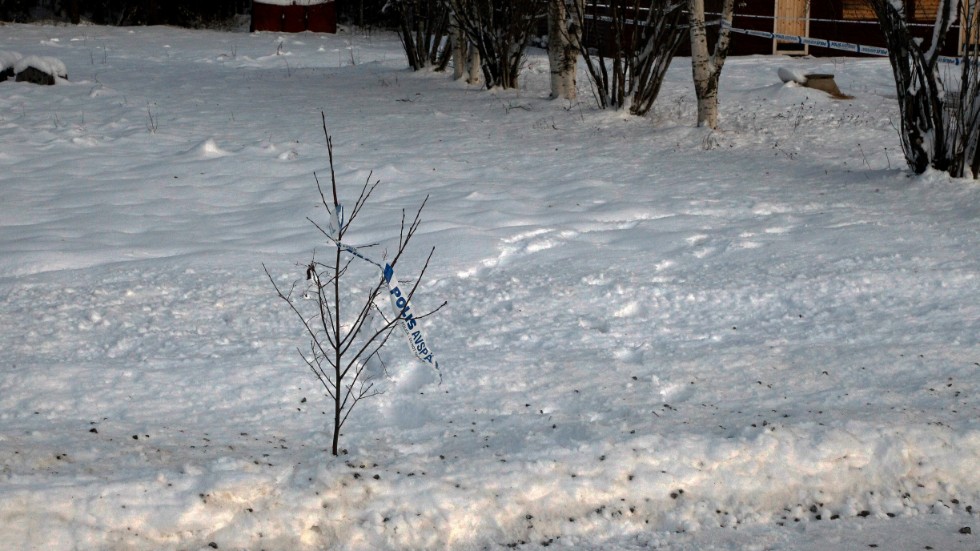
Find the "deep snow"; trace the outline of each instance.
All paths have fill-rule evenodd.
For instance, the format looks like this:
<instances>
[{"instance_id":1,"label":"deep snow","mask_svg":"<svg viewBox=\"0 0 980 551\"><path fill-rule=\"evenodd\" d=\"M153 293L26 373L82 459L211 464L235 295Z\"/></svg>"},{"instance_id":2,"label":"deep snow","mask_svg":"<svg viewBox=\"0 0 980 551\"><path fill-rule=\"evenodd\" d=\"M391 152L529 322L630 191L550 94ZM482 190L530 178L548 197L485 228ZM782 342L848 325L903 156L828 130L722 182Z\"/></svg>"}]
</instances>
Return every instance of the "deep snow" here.
<instances>
[{"instance_id":1,"label":"deep snow","mask_svg":"<svg viewBox=\"0 0 980 551\"><path fill-rule=\"evenodd\" d=\"M655 110L646 119L595 110L583 71L578 103L547 100L547 56L532 50L518 91L487 91L433 73L408 72L395 35L357 31L330 35L7 25L0 27L0 49L62 60L72 80L50 87L0 83L0 531L9 549L482 549L559 547L585 549L978 549L980 466L980 185L937 173L909 176L899 150L893 85L887 60L752 58L729 59L722 81L722 131L697 130L688 59L676 59ZM436 257L415 300L419 308L450 305L423 325L442 368L443 382L396 341L386 348L385 394L358 406L341 441L347 455L329 457L328 403L295 349L306 345L301 330L264 275L264 263L284 285L301 278L313 251L330 250L305 217L325 221L313 178L327 167L320 110L330 125L344 200L351 203L371 171L383 183L353 233L352 244L394 243L400 214L431 195L414 251L398 274L411 279L431 245ZM849 102L778 80L777 69L834 74Z\"/></svg>"}]
</instances>

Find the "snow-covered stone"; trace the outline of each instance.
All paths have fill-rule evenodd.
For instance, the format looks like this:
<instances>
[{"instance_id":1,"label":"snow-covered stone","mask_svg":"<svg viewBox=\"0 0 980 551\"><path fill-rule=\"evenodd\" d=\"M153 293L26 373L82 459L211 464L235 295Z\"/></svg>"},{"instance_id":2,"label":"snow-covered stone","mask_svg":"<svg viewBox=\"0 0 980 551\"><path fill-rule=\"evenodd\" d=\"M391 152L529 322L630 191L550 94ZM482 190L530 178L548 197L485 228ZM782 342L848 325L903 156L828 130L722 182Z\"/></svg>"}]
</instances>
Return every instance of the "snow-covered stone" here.
<instances>
[{"instance_id":1,"label":"snow-covered stone","mask_svg":"<svg viewBox=\"0 0 980 551\"><path fill-rule=\"evenodd\" d=\"M67 69L65 64L59 59L53 57L30 55L19 59L15 62L13 68L17 80L31 82L37 84L54 84L59 79L67 79Z\"/></svg>"}]
</instances>

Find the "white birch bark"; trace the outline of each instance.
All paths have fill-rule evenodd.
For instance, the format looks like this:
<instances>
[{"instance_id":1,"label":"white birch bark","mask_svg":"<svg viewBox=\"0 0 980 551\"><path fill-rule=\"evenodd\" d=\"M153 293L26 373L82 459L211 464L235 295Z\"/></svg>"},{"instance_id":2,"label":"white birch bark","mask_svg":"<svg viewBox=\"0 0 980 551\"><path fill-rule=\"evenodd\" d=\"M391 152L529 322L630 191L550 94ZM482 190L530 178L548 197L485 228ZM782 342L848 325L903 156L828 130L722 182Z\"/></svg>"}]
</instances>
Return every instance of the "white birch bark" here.
<instances>
[{"instance_id":1,"label":"white birch bark","mask_svg":"<svg viewBox=\"0 0 980 551\"><path fill-rule=\"evenodd\" d=\"M576 81L576 71L582 27L574 13L578 13L582 10L569 11L567 3L569 0L549 0L548 19L548 49L551 78L551 97L569 100L575 100L577 96ZM570 0L573 2L581 2L585 0Z\"/></svg>"},{"instance_id":2,"label":"white birch bark","mask_svg":"<svg viewBox=\"0 0 980 551\"><path fill-rule=\"evenodd\" d=\"M723 24L719 30L719 35L714 47L714 52L709 52L705 22L704 0L688 0L688 13L689 17L692 57L692 69L696 95L698 102L698 127L705 126L714 129L718 124L718 91L721 72L727 57L730 35L730 29ZM722 11L723 22L731 23L734 10L734 0L724 0Z\"/></svg>"}]
</instances>

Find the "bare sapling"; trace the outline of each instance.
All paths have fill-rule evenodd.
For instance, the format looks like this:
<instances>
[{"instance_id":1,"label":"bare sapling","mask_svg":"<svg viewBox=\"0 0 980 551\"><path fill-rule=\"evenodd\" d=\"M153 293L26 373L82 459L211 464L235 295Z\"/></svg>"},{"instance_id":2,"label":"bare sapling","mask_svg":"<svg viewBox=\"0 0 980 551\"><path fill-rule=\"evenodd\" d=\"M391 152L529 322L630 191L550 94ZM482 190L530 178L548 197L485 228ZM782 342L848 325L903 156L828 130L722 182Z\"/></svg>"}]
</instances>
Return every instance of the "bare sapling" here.
<instances>
[{"instance_id":1,"label":"bare sapling","mask_svg":"<svg viewBox=\"0 0 980 551\"><path fill-rule=\"evenodd\" d=\"M408 305L422 281L434 253L431 249L416 279L403 287L389 280L420 226L422 212L428 199L423 200L410 221L402 210L398 242L393 254L376 263L363 252L372 246L353 247L344 240L381 181L368 176L353 206L348 212L341 208L334 168L332 139L328 132L324 116L323 126L330 168L330 199L319 179L314 174L322 205L330 216L326 225L307 218L327 240L331 247L326 260L322 260L314 253L305 267L305 281L298 279L287 289L278 285L266 267L266 272L278 295L298 318L309 341L308 350L298 349L305 363L323 387L333 406L332 455L340 455L339 440L342 429L356 406L362 401L383 393L377 384L387 371L380 353L398 324L407 330L421 320L440 310L445 303L426 313L408 312ZM394 313L386 313L388 303L397 306ZM371 282L365 290L363 281Z\"/></svg>"}]
</instances>

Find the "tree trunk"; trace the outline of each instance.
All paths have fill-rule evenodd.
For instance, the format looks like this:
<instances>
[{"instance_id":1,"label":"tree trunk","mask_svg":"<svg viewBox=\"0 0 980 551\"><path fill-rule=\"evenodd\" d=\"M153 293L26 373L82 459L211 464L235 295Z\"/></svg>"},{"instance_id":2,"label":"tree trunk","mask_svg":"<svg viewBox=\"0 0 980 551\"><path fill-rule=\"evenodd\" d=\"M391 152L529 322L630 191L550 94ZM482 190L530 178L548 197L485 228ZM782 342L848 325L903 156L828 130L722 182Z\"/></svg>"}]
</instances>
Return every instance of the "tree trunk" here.
<instances>
[{"instance_id":1,"label":"tree trunk","mask_svg":"<svg viewBox=\"0 0 980 551\"><path fill-rule=\"evenodd\" d=\"M481 79L481 60L479 50L469 44L468 48L469 52L467 65L468 75L467 82L471 84L479 84Z\"/></svg>"},{"instance_id":2,"label":"tree trunk","mask_svg":"<svg viewBox=\"0 0 980 551\"><path fill-rule=\"evenodd\" d=\"M339 438L342 425L343 402L343 382L344 378L343 367L343 349L339 346L334 346L334 356L332 363L334 367L334 418L332 442L332 455L339 456ZM340 280L342 268L341 259L341 249L338 245L335 252L335 261L333 269L333 310L334 314L332 331L334 342L340 344L342 337L342 320L340 306ZM342 237L341 228L338 228L337 238ZM335 197L335 205L338 203ZM336 188L334 192L336 197Z\"/></svg>"},{"instance_id":3,"label":"tree trunk","mask_svg":"<svg viewBox=\"0 0 980 551\"><path fill-rule=\"evenodd\" d=\"M734 0L725 0L722 9L722 23L713 53L709 53L705 23L704 0L688 0L688 11L692 56L692 68L694 84L698 103L698 116L697 125L701 127L705 126L714 129L718 126L718 95L721 72L728 53L730 34L730 27L723 22L731 23L734 10Z\"/></svg>"},{"instance_id":4,"label":"tree trunk","mask_svg":"<svg viewBox=\"0 0 980 551\"><path fill-rule=\"evenodd\" d=\"M551 97L569 100L575 100L577 95L576 84L576 71L582 27L574 16L570 17L576 10L569 11L565 0L549 0L548 19L548 48L551 78ZM585 0L570 0L574 2L581 2Z\"/></svg>"},{"instance_id":5,"label":"tree trunk","mask_svg":"<svg viewBox=\"0 0 980 551\"><path fill-rule=\"evenodd\" d=\"M465 35L460 27L455 14L453 14L451 20L451 34L454 72L453 73L453 79L456 80L463 78L466 71L466 66L467 60L466 56L467 44Z\"/></svg>"}]
</instances>

